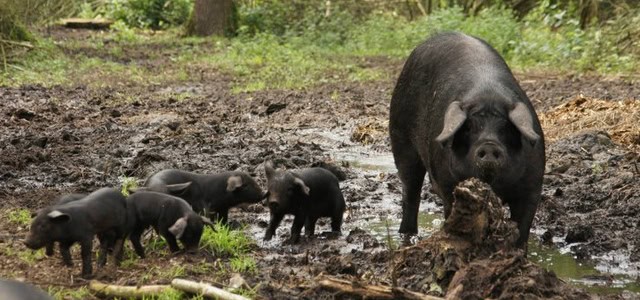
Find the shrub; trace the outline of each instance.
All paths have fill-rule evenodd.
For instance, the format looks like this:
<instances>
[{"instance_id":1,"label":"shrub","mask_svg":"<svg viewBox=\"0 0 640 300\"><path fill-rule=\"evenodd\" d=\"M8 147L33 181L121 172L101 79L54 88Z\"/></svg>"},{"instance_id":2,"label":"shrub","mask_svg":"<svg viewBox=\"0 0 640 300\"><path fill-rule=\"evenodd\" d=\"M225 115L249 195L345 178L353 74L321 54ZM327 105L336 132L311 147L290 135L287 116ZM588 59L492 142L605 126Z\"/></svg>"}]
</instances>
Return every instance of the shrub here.
<instances>
[{"instance_id":1,"label":"shrub","mask_svg":"<svg viewBox=\"0 0 640 300\"><path fill-rule=\"evenodd\" d=\"M123 21L131 27L148 28L156 30L163 29L184 24L187 21L193 6L192 0L112 0L104 7L99 9L103 9L105 15L114 19Z\"/></svg>"}]
</instances>

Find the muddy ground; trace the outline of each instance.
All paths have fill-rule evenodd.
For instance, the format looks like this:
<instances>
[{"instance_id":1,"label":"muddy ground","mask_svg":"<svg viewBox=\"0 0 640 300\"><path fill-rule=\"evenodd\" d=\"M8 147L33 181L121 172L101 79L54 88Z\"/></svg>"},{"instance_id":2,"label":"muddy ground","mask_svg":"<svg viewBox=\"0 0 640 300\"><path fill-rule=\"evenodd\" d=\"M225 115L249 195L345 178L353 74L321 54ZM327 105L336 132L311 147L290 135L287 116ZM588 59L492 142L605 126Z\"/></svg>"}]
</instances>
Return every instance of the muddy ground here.
<instances>
[{"instance_id":1,"label":"muddy ground","mask_svg":"<svg viewBox=\"0 0 640 300\"><path fill-rule=\"evenodd\" d=\"M229 91L235 79L214 69L206 69L206 76L194 76L192 81L143 86L114 85L109 88L96 88L85 85L0 87L0 203L3 216L0 220L0 276L23 279L41 286L77 288L87 284L78 277L80 269L79 251L74 252L74 268L63 267L58 257L38 257L32 261L19 254L28 251L20 242L29 230L4 216L18 207L34 211L53 202L57 195L69 192L89 192L101 187L119 185L121 176L133 176L141 180L153 172L166 168L177 168L207 173L229 170L249 171L261 185L266 181L261 163L269 159L282 168L300 168L327 162L340 166L348 178L341 183L348 207L341 237L331 238L322 234L296 245L285 244L291 223L291 218L286 218L272 242L261 242L269 212L259 205L232 212L231 219L247 225L246 231L257 240L252 254L258 263L257 273L242 274L251 287L257 287L258 296L274 298L333 296L329 292L312 289L313 278L320 274L353 275L372 283L389 284L390 243L380 233L388 229L393 237L400 218L401 185L395 173L385 129L393 80L363 83L326 84L301 90L276 90L234 94ZM547 173L545 177L544 196L535 220L533 243L544 243L567 249L582 262L599 264L612 273L626 273L636 279L640 270L640 155L640 135L634 144L619 144L606 131L588 130L580 132L568 132L547 143ZM640 100L640 81L629 78L528 74L517 74L518 78L541 115L580 96L610 101ZM106 282L132 285L170 282L172 269L188 264L181 277L225 284L231 274L219 271L225 260L205 252L192 255L170 256L164 250L119 268L98 271L98 278ZM162 57L162 48L141 48L129 50L138 63L155 69L164 62L153 57ZM440 215L440 202L425 184L422 210ZM403 61L371 60L388 68L396 78ZM628 291L607 296L633 298L639 295ZM319 232L328 229L328 222L321 220ZM424 227L419 238L427 238L430 229ZM142 55L146 51L155 51L161 55ZM104 56L100 51L86 55ZM70 38L62 33L53 38Z\"/></svg>"}]
</instances>

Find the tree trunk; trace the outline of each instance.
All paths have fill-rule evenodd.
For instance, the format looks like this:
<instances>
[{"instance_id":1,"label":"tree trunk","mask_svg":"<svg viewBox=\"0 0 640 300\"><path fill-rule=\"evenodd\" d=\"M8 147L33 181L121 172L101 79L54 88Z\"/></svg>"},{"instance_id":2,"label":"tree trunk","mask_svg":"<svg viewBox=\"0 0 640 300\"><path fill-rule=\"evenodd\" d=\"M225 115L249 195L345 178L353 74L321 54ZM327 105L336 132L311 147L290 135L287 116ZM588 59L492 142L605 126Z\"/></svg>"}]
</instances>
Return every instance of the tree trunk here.
<instances>
[{"instance_id":1,"label":"tree trunk","mask_svg":"<svg viewBox=\"0 0 640 300\"><path fill-rule=\"evenodd\" d=\"M195 2L192 15L187 27L187 35L194 35L204 36L217 35L226 35L233 34L236 28L235 24L236 20L234 13L235 9L234 4L232 0L195 0Z\"/></svg>"}]
</instances>

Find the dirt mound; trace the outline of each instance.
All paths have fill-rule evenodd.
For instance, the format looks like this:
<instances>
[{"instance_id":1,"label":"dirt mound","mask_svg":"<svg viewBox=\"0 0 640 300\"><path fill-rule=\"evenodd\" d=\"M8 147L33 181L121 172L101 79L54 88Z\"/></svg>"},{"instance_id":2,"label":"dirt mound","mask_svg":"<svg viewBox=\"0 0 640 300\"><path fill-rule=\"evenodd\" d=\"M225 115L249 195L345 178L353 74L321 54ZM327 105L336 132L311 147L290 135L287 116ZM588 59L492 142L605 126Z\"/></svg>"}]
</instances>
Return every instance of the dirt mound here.
<instances>
[{"instance_id":1,"label":"dirt mound","mask_svg":"<svg viewBox=\"0 0 640 300\"><path fill-rule=\"evenodd\" d=\"M565 137L569 134L573 134L590 130L600 130L605 131L610 135L612 140L618 143L629 146L634 149L640 149L640 101L636 100L627 100L614 102L579 96L568 102L552 109L540 115L540 120L543 127L547 142L552 142Z\"/></svg>"},{"instance_id":2,"label":"dirt mound","mask_svg":"<svg viewBox=\"0 0 640 300\"><path fill-rule=\"evenodd\" d=\"M487 184L474 178L459 184L454 191L454 199L452 213L440 230L430 237L414 245L392 252L360 252L342 257L330 259L324 272L338 277L319 276L312 288L304 292L305 296L325 295L329 290L341 295L390 299L394 297L424 299L430 296L444 296L448 299L502 299L523 298L586 299L590 297L586 292L569 286L550 272L528 261L523 250L514 248L517 235L516 224L508 219L508 211ZM369 262L366 267L362 263L362 256L368 257L364 262ZM353 231L349 236L361 234ZM390 266L384 271L384 265Z\"/></svg>"},{"instance_id":3,"label":"dirt mound","mask_svg":"<svg viewBox=\"0 0 640 300\"><path fill-rule=\"evenodd\" d=\"M361 143L366 145L375 143L385 139L388 137L388 122L381 122L377 120L367 120L365 123L359 124L352 130L351 141Z\"/></svg>"}]
</instances>

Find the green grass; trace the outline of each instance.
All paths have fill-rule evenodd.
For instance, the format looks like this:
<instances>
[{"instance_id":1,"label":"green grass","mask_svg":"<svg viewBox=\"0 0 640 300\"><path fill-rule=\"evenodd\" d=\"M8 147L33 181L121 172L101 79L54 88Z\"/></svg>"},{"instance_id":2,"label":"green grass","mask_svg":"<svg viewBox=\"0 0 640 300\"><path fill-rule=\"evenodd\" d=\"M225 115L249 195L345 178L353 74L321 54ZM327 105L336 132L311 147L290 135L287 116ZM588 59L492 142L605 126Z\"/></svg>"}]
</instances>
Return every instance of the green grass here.
<instances>
[{"instance_id":1,"label":"green grass","mask_svg":"<svg viewBox=\"0 0 640 300\"><path fill-rule=\"evenodd\" d=\"M16 209L11 209L6 212L6 217L9 222L15 225L20 226L28 226L31 222L32 219L30 210L22 208L14 208Z\"/></svg>"},{"instance_id":2,"label":"green grass","mask_svg":"<svg viewBox=\"0 0 640 300\"><path fill-rule=\"evenodd\" d=\"M55 299L59 300L76 299L86 299L91 297L92 295L88 287L80 287L75 289L71 289L60 287L51 286L47 289L47 293Z\"/></svg>"},{"instance_id":3,"label":"green grass","mask_svg":"<svg viewBox=\"0 0 640 300\"><path fill-rule=\"evenodd\" d=\"M166 253L164 252L169 253L169 249L168 245L164 239L160 236L154 232L154 235L148 240L144 246L146 254L147 253L159 253L157 252Z\"/></svg>"},{"instance_id":4,"label":"green grass","mask_svg":"<svg viewBox=\"0 0 640 300\"><path fill-rule=\"evenodd\" d=\"M232 271L238 273L257 273L256 263L253 257L242 255L240 256L234 257L230 259L229 263Z\"/></svg>"},{"instance_id":5,"label":"green grass","mask_svg":"<svg viewBox=\"0 0 640 300\"><path fill-rule=\"evenodd\" d=\"M253 240L249 237L241 230L231 230L228 226L217 223L212 230L209 226L205 227L200 243L200 249L203 250L208 251L214 254L218 257L238 257L248 253L254 244Z\"/></svg>"},{"instance_id":6,"label":"green grass","mask_svg":"<svg viewBox=\"0 0 640 300\"><path fill-rule=\"evenodd\" d=\"M36 262L45 258L45 253L44 249L35 250L17 250L9 247L5 247L0 249L0 254L7 257L14 257L25 263L30 266L35 264Z\"/></svg>"},{"instance_id":7,"label":"green grass","mask_svg":"<svg viewBox=\"0 0 640 300\"><path fill-rule=\"evenodd\" d=\"M258 292L260 285L260 283L253 288L249 289L243 288L238 289L233 291L233 293L238 295L243 296L247 298L252 299L256 298L258 296Z\"/></svg>"},{"instance_id":8,"label":"green grass","mask_svg":"<svg viewBox=\"0 0 640 300\"><path fill-rule=\"evenodd\" d=\"M175 265L167 269L163 268L159 269L159 276L163 278L171 279L185 276L187 271L187 266L183 265Z\"/></svg>"},{"instance_id":9,"label":"green grass","mask_svg":"<svg viewBox=\"0 0 640 300\"><path fill-rule=\"evenodd\" d=\"M31 52L18 64L11 64L6 72L0 74L0 85L42 84L46 86L84 84L95 87L162 85L168 83L193 81L202 74L221 72L232 75L232 92L249 92L267 89L298 89L326 83L391 80L395 74L383 64L379 66L363 63L367 58L382 57L399 66L417 45L436 32L454 30L484 38L501 53L512 68L518 71L589 72L612 74L637 72L640 53L632 47L620 47L618 42L625 37L620 29L636 26L640 17L615 19L602 26L591 26L586 30L580 29L577 20L568 17L547 1L543 2L522 20L516 19L510 10L498 7L490 7L473 16L467 16L457 7L437 10L429 16L409 21L403 17L383 12L375 12L364 18L351 18L346 11L318 23L305 20L304 31L294 25L290 31L245 31L235 38L183 38L179 29L153 33L130 28L121 22L115 24L111 32L84 40L64 41L59 45L50 40L42 39L36 44L37 50ZM176 95L178 100L192 99L191 94ZM314 13L309 18L318 18Z\"/></svg>"},{"instance_id":10,"label":"green grass","mask_svg":"<svg viewBox=\"0 0 640 300\"><path fill-rule=\"evenodd\" d=\"M185 299L185 295L182 291L171 288L167 288L169 289L166 289L160 294L156 296L152 297L147 296L142 298L144 300L170 300ZM191 299L199 299L197 298L188 298Z\"/></svg>"},{"instance_id":11,"label":"green grass","mask_svg":"<svg viewBox=\"0 0 640 300\"><path fill-rule=\"evenodd\" d=\"M128 197L130 193L129 191L138 187L137 178L134 177L120 176L119 179L121 187L121 193L126 197Z\"/></svg>"},{"instance_id":12,"label":"green grass","mask_svg":"<svg viewBox=\"0 0 640 300\"><path fill-rule=\"evenodd\" d=\"M123 247L124 255L123 254L123 259L120 266L121 268L126 269L133 267L139 260L139 258L135 251L129 247Z\"/></svg>"}]
</instances>

